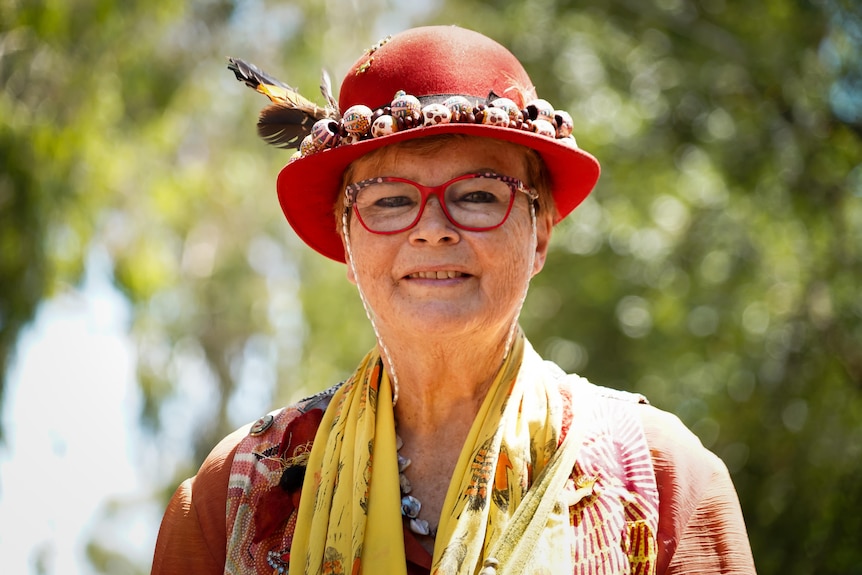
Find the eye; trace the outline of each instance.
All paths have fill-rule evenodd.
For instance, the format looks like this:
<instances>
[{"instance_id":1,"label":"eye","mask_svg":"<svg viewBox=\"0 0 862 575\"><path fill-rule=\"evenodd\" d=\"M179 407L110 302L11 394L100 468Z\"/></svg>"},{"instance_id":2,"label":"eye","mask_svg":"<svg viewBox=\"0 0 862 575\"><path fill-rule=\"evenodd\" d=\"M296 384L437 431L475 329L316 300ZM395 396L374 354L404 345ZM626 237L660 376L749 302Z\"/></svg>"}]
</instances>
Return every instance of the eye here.
<instances>
[{"instance_id":1,"label":"eye","mask_svg":"<svg viewBox=\"0 0 862 575\"><path fill-rule=\"evenodd\" d=\"M457 200L461 202L478 203L495 203L501 200L492 192L479 190L466 193L462 195Z\"/></svg>"},{"instance_id":2,"label":"eye","mask_svg":"<svg viewBox=\"0 0 862 575\"><path fill-rule=\"evenodd\" d=\"M381 181L376 180L363 188L357 195L356 203L360 210L375 210L382 211L392 209L411 209L418 200L418 192L411 185L400 182Z\"/></svg>"},{"instance_id":3,"label":"eye","mask_svg":"<svg viewBox=\"0 0 862 575\"><path fill-rule=\"evenodd\" d=\"M383 196L378 198L374 201L373 206L379 208L399 208L409 206L413 204L413 199L406 196Z\"/></svg>"},{"instance_id":4,"label":"eye","mask_svg":"<svg viewBox=\"0 0 862 575\"><path fill-rule=\"evenodd\" d=\"M507 184L497 179L479 177L465 179L457 182L448 189L447 194L453 204L459 205L465 208L469 206L485 206L499 204L508 204L511 194L511 190Z\"/></svg>"}]
</instances>

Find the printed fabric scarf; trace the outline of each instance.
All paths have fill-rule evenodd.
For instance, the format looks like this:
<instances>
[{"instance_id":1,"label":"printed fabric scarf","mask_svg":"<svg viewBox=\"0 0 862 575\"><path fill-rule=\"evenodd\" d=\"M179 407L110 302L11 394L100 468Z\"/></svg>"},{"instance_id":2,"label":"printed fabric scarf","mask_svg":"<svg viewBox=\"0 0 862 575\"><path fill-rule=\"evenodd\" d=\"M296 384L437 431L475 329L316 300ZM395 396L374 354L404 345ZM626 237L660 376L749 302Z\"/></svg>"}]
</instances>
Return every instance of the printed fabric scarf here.
<instances>
[{"instance_id":1,"label":"printed fabric scarf","mask_svg":"<svg viewBox=\"0 0 862 575\"><path fill-rule=\"evenodd\" d=\"M376 350L366 356L354 375L336 394L325 413L310 456L291 552L290 573L314 574L406 573L399 491L394 418L389 381ZM432 575L472 575L482 568L486 553L505 530L522 499L558 447L562 417L562 400L540 358L520 332L508 357L496 377L474 421L459 458L443 507L432 566ZM567 508L556 506L529 563L535 573L572 573L573 534Z\"/></svg>"}]
</instances>

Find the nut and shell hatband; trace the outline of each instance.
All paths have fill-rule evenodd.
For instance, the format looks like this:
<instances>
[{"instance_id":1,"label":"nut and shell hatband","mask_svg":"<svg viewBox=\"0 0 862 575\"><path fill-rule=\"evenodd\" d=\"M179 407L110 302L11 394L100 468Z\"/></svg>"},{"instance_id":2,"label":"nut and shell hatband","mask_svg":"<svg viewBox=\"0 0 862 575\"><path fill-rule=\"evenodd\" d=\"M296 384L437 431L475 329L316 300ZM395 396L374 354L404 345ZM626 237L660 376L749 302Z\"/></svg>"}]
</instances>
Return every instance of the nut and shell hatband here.
<instances>
[{"instance_id":1,"label":"nut and shell hatband","mask_svg":"<svg viewBox=\"0 0 862 575\"><path fill-rule=\"evenodd\" d=\"M372 111L369 107L362 105L351 106L339 121L328 118L317 121L306 140L291 160L311 155L326 149L349 145L360 141L382 137L407 130L447 123L480 124L531 132L578 148L575 139L571 134L573 129L571 116L563 110L555 110L547 101L538 99L528 102L524 109L519 109L512 100L491 95L484 101L457 95L441 97L418 98L398 90L390 104Z\"/></svg>"}]
</instances>

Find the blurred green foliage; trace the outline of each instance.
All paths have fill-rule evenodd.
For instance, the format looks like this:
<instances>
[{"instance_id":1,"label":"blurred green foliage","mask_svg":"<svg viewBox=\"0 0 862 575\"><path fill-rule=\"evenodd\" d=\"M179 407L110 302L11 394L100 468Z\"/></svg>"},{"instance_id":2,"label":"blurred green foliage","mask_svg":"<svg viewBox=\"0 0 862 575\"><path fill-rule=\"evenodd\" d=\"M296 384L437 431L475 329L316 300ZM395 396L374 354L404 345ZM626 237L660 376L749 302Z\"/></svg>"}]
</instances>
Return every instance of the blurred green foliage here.
<instances>
[{"instance_id":1,"label":"blurred green foliage","mask_svg":"<svg viewBox=\"0 0 862 575\"><path fill-rule=\"evenodd\" d=\"M602 160L603 176L595 193L556 231L548 263L533 285L521 322L541 353L596 383L643 392L658 406L678 414L726 463L735 477L760 573L862 573L859 461L862 454L862 17L858 5L845 1L610 0L430 1L407 7L388 2L217 0L127 2L0 0L0 374L6 373L18 336L44 298L76 287L93 251L108 253L116 284L129 299L144 409L141 422L168 454L165 494L194 470L210 447L234 425L230 407L252 393L269 394L273 407L342 379L373 342L364 314L341 265L324 260L300 244L283 221L273 192L275 177L287 154L256 141L253 119L266 101L232 79L224 56L243 56L315 98L321 66L337 81L357 56L381 37L418 23L454 23L477 29L505 44L526 64L541 96L573 114L579 143ZM88 551L95 567L106 572L123 559L95 541ZM192 373L205 382L205 402L184 408ZM177 413L191 414L193 435L176 436Z\"/></svg>"}]
</instances>

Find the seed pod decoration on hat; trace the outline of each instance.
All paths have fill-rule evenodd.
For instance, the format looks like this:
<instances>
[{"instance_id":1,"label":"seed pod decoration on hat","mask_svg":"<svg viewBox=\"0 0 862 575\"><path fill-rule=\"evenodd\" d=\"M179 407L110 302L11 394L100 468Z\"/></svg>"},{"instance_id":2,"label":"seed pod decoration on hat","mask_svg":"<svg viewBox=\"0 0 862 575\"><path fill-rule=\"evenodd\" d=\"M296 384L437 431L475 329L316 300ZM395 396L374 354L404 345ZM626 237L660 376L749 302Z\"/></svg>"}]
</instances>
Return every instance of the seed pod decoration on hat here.
<instances>
[{"instance_id":1,"label":"seed pod decoration on hat","mask_svg":"<svg viewBox=\"0 0 862 575\"><path fill-rule=\"evenodd\" d=\"M508 127L510 120L510 116L508 112L501 108L493 107L484 108L482 122L485 124L503 127Z\"/></svg>"},{"instance_id":2,"label":"seed pod decoration on hat","mask_svg":"<svg viewBox=\"0 0 862 575\"><path fill-rule=\"evenodd\" d=\"M404 91L399 91L394 97L390 105L392 116L398 118L411 118L415 121L420 119L422 106L419 100L414 96L406 94Z\"/></svg>"},{"instance_id":3,"label":"seed pod decoration on hat","mask_svg":"<svg viewBox=\"0 0 862 575\"><path fill-rule=\"evenodd\" d=\"M372 137L377 138L393 134L398 131L398 128L396 120L392 115L384 114L375 119L371 127L371 131Z\"/></svg>"},{"instance_id":4,"label":"seed pod decoration on hat","mask_svg":"<svg viewBox=\"0 0 862 575\"><path fill-rule=\"evenodd\" d=\"M465 97L456 95L446 99L442 104L450 110L451 119L456 122L460 122L462 117L466 117L473 113L473 105Z\"/></svg>"},{"instance_id":5,"label":"seed pod decoration on hat","mask_svg":"<svg viewBox=\"0 0 862 575\"><path fill-rule=\"evenodd\" d=\"M234 72L237 79L258 92L268 97L272 103L261 111L258 121L258 135L269 144L283 148L299 148L304 138L310 134L312 127L319 119L340 119L331 90L331 83L325 71L321 82L321 90L327 102L326 107L321 107L301 95L293 88L273 77L252 64L237 58L229 58L228 69Z\"/></svg>"},{"instance_id":6,"label":"seed pod decoration on hat","mask_svg":"<svg viewBox=\"0 0 862 575\"><path fill-rule=\"evenodd\" d=\"M567 138L572 134L573 128L573 120L570 114L563 110L555 110L554 115L556 130L556 137L559 139Z\"/></svg>"},{"instance_id":7,"label":"seed pod decoration on hat","mask_svg":"<svg viewBox=\"0 0 862 575\"><path fill-rule=\"evenodd\" d=\"M522 113L515 102L507 98L496 98L491 101L491 107L498 108L504 110L509 116L509 122L513 125L517 125L524 120Z\"/></svg>"},{"instance_id":8,"label":"seed pod decoration on hat","mask_svg":"<svg viewBox=\"0 0 862 575\"><path fill-rule=\"evenodd\" d=\"M312 141L316 149L320 150L332 147L337 141L339 137L339 127L338 123L331 119L325 118L317 121L312 127L311 134Z\"/></svg>"},{"instance_id":9,"label":"seed pod decoration on hat","mask_svg":"<svg viewBox=\"0 0 862 575\"><path fill-rule=\"evenodd\" d=\"M549 138L554 138L556 133L556 129L554 125L550 122L544 119L535 119L532 123L533 129L536 133Z\"/></svg>"},{"instance_id":10,"label":"seed pod decoration on hat","mask_svg":"<svg viewBox=\"0 0 862 575\"><path fill-rule=\"evenodd\" d=\"M359 104L350 107L345 112L343 118L343 124L346 131L351 134L357 134L361 135L366 133L372 122L373 111L369 107Z\"/></svg>"},{"instance_id":11,"label":"seed pod decoration on hat","mask_svg":"<svg viewBox=\"0 0 862 575\"><path fill-rule=\"evenodd\" d=\"M532 120L543 120L552 123L554 122L554 107L545 100L543 99L535 99L527 104L527 109Z\"/></svg>"},{"instance_id":12,"label":"seed pod decoration on hat","mask_svg":"<svg viewBox=\"0 0 862 575\"><path fill-rule=\"evenodd\" d=\"M447 107L439 103L432 103L422 108L422 117L424 126L429 126L449 123L451 118L451 112Z\"/></svg>"}]
</instances>

